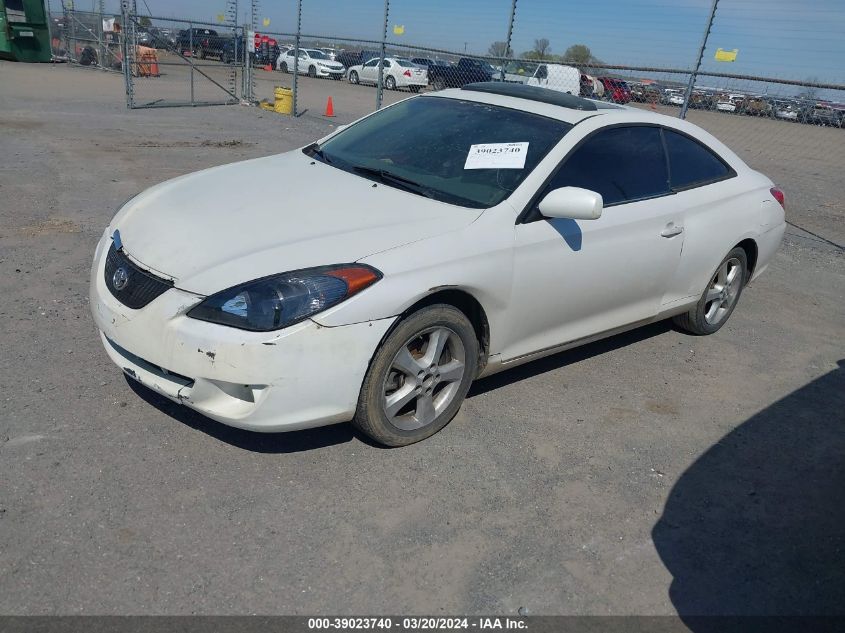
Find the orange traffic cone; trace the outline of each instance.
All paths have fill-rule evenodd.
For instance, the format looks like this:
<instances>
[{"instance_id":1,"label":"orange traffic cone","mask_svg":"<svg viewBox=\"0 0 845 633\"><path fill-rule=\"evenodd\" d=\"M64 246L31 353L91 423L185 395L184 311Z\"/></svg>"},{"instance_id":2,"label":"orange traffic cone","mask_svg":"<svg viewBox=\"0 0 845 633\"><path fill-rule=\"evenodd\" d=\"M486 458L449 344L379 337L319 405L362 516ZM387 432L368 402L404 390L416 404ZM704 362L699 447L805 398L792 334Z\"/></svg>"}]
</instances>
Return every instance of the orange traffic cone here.
<instances>
[{"instance_id":1,"label":"orange traffic cone","mask_svg":"<svg viewBox=\"0 0 845 633\"><path fill-rule=\"evenodd\" d=\"M272 66L269 64L267 64L263 66L263 70L268 72L272 71Z\"/></svg>"},{"instance_id":2,"label":"orange traffic cone","mask_svg":"<svg viewBox=\"0 0 845 633\"><path fill-rule=\"evenodd\" d=\"M324 116L327 117L335 117L332 98L333 97L329 96L327 102L326 108Z\"/></svg>"}]
</instances>

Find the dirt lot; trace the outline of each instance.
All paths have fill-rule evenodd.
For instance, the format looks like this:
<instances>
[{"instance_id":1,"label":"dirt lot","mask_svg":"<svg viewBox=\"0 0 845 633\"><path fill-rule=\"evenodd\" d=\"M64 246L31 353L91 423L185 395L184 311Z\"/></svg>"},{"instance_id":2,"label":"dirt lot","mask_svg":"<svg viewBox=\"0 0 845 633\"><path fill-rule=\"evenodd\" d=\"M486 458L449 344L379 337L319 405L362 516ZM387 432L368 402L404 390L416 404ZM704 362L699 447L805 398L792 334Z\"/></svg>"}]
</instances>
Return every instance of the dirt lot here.
<instances>
[{"instance_id":1,"label":"dirt lot","mask_svg":"<svg viewBox=\"0 0 845 633\"><path fill-rule=\"evenodd\" d=\"M295 120L244 107L126 111L121 77L82 69L0 63L0 316L4 321L0 343L0 614L106 613L425 613L580 614L843 613L845 578L845 237L841 179L845 131L703 113L691 114L786 188L788 200L791 226L770 271L746 291L730 323L715 336L694 339L662 323L525 366L477 383L459 415L443 432L420 444L394 451L373 447L344 425L289 434L257 435L221 426L132 386L105 357L88 312L87 285L93 247L116 207L130 195L156 182L211 165L293 149L372 107L373 89L304 79L315 104L331 89L339 116L331 123L311 112Z\"/></svg>"}]
</instances>

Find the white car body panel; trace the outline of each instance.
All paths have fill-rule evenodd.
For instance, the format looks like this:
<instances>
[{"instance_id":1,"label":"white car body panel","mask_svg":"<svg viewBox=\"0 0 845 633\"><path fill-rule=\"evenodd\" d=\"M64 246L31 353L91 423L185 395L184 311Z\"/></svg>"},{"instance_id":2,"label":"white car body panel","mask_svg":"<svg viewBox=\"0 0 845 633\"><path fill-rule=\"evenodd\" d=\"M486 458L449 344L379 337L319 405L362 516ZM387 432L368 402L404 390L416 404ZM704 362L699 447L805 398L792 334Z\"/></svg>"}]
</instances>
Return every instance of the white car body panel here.
<instances>
[{"instance_id":1,"label":"white car body panel","mask_svg":"<svg viewBox=\"0 0 845 633\"><path fill-rule=\"evenodd\" d=\"M415 86L420 88L428 85L428 73L427 69L415 65L411 67L401 66L396 58L385 56L384 61L390 65L386 68L381 81L385 82L387 77L392 77L396 84L396 88L410 87ZM358 73L359 83L377 85L378 81L378 58L373 58L362 64L351 66L347 72L347 78L353 72ZM375 65L367 65L375 61Z\"/></svg>"},{"instance_id":2,"label":"white car body panel","mask_svg":"<svg viewBox=\"0 0 845 633\"><path fill-rule=\"evenodd\" d=\"M576 124L505 201L487 210L469 209L434 201L353 175L305 156L301 150L206 170L157 185L127 203L115 217L98 244L92 271L90 307L110 358L133 377L168 397L229 425L264 431L288 430L347 420L353 415L364 376L375 351L398 318L420 300L443 290L464 292L480 303L489 324L489 354L483 375L685 310L696 303L721 259L742 240L753 240L758 250L754 278L765 269L781 241L785 226L783 210L770 193L771 180L751 169L718 140L686 121L628 107L583 111L487 93L449 90L414 98L457 98L517 108ZM735 177L661 197L608 207L597 220L517 221L554 168L585 136L606 126L629 123L657 124L684 132L712 148L735 170ZM358 261L381 270L384 278L353 297L298 324L271 332L250 332L189 318L186 313L207 295L265 276L306 267ZM110 293L104 280L105 258L114 229L120 229L125 254L138 265L174 281L175 286L138 311L125 307ZM682 228L665 238L660 231Z\"/></svg>"},{"instance_id":3,"label":"white car body panel","mask_svg":"<svg viewBox=\"0 0 845 633\"><path fill-rule=\"evenodd\" d=\"M559 64L541 64L535 71L533 76L528 79L526 83L529 85L542 87L574 95L580 95L580 80L581 74L579 70L573 67ZM541 77L544 73L546 77Z\"/></svg>"},{"instance_id":4,"label":"white car body panel","mask_svg":"<svg viewBox=\"0 0 845 633\"><path fill-rule=\"evenodd\" d=\"M457 208L447 204L422 198L422 205L407 205L407 193L383 186L310 159L299 150L289 153L220 166L161 183L130 200L113 219L109 230L121 230L127 254L138 264L174 281L177 287L199 294L209 294L242 282L275 273L326 264L325 253L331 253L333 263L352 262L381 250L454 230L473 221L481 211ZM221 209L220 213L208 213L209 209ZM321 185L331 179L332 186ZM250 222L239 220L248 215Z\"/></svg>"},{"instance_id":5,"label":"white car body panel","mask_svg":"<svg viewBox=\"0 0 845 633\"><path fill-rule=\"evenodd\" d=\"M330 59L321 59L311 58L309 51L313 49L299 49L300 57L298 63L294 55L294 49L290 49L281 54L276 61L276 70L282 70L282 64L286 65L289 72L296 72L299 74L308 74L311 67L315 68L316 76L321 77L335 76L338 77L343 76L346 70L344 66L340 63Z\"/></svg>"}]
</instances>

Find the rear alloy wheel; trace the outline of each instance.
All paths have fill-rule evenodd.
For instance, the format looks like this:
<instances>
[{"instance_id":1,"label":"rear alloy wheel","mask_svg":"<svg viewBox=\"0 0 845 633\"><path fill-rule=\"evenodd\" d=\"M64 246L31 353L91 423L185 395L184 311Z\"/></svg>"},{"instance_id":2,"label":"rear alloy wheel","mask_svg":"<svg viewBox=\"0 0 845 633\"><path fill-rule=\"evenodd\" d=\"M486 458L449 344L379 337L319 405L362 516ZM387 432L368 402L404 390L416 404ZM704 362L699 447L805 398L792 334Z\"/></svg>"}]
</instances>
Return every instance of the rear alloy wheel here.
<instances>
[{"instance_id":1,"label":"rear alloy wheel","mask_svg":"<svg viewBox=\"0 0 845 633\"><path fill-rule=\"evenodd\" d=\"M696 306L687 313L674 317L674 321L680 328L697 335L705 335L715 333L724 325L735 308L747 280L747 255L742 248L737 247L730 252L718 267Z\"/></svg>"},{"instance_id":2,"label":"rear alloy wheel","mask_svg":"<svg viewBox=\"0 0 845 633\"><path fill-rule=\"evenodd\" d=\"M386 89L389 90L395 90L396 88L396 82L395 78L391 76L386 76L384 84Z\"/></svg>"},{"instance_id":3,"label":"rear alloy wheel","mask_svg":"<svg viewBox=\"0 0 845 633\"><path fill-rule=\"evenodd\" d=\"M358 84L359 82L359 77L357 72L352 70L349 74L349 82L352 84Z\"/></svg>"},{"instance_id":4,"label":"rear alloy wheel","mask_svg":"<svg viewBox=\"0 0 845 633\"><path fill-rule=\"evenodd\" d=\"M457 413L476 374L478 354L478 342L472 325L462 312L450 305L436 304L418 311L399 324L383 343L376 353L363 383L353 424L358 429L381 444L394 447L408 445L429 437L444 427Z\"/></svg>"}]
</instances>

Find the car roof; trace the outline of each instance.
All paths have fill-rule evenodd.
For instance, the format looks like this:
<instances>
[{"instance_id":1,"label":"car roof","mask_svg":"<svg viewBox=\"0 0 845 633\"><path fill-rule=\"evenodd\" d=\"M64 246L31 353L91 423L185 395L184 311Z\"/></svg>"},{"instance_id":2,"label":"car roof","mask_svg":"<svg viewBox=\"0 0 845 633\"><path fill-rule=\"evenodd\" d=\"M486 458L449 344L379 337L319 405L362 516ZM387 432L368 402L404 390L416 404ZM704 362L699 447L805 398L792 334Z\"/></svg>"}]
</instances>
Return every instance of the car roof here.
<instances>
[{"instance_id":1,"label":"car roof","mask_svg":"<svg viewBox=\"0 0 845 633\"><path fill-rule=\"evenodd\" d=\"M444 97L490 104L533 113L573 124L590 117L611 112L625 112L633 109L627 107L589 99L584 99L549 89L502 82L483 82L486 83L499 84L503 87L497 90L458 89L448 89L422 95L423 98ZM571 100L590 103L590 109L578 109L564 105ZM641 110L634 111L649 116L653 114Z\"/></svg>"},{"instance_id":2,"label":"car roof","mask_svg":"<svg viewBox=\"0 0 845 633\"><path fill-rule=\"evenodd\" d=\"M494 92L458 89L448 89L429 93L412 98L447 98L484 103L527 112L559 120L574 125L591 118L600 117L606 126L632 124L657 125L680 131L702 142L716 152L739 172L748 169L739 157L719 140L701 128L685 120L651 111L629 106L623 106L595 100L586 100L595 104L596 109L584 110L554 104L548 100L537 100L526 96L534 92L522 92L523 96L516 96ZM544 88L531 87L546 92L561 95L562 93Z\"/></svg>"}]
</instances>

